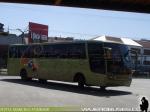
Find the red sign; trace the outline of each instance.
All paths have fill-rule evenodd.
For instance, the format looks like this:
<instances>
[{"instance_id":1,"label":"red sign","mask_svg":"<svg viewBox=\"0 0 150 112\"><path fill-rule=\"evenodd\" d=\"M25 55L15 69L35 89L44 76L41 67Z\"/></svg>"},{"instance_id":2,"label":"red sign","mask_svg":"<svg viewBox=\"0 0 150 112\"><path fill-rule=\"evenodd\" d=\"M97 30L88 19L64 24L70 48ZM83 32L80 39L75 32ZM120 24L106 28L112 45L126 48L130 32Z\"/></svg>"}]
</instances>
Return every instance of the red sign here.
<instances>
[{"instance_id":1,"label":"red sign","mask_svg":"<svg viewBox=\"0 0 150 112\"><path fill-rule=\"evenodd\" d=\"M29 22L29 43L34 43L47 42L48 40L48 26L46 25L44 25L36 23Z\"/></svg>"}]
</instances>

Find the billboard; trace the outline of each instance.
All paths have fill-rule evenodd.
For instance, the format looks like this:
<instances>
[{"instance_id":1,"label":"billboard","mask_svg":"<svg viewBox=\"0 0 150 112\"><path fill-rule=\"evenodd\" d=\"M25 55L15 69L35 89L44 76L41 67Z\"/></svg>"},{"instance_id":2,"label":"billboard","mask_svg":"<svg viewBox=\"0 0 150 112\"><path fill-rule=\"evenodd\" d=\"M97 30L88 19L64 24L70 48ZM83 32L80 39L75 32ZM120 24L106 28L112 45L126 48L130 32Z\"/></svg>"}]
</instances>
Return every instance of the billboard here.
<instances>
[{"instance_id":1,"label":"billboard","mask_svg":"<svg viewBox=\"0 0 150 112\"><path fill-rule=\"evenodd\" d=\"M29 22L29 40L28 38L30 44L31 43L36 43L47 42L48 40L48 25L39 24L37 23Z\"/></svg>"}]
</instances>

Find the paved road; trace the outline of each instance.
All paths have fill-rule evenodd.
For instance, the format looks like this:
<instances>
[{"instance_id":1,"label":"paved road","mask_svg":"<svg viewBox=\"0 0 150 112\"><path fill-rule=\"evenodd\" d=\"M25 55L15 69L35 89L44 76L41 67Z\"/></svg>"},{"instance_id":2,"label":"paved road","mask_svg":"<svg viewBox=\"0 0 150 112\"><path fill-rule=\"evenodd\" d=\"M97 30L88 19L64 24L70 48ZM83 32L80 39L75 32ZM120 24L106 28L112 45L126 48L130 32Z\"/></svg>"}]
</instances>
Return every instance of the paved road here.
<instances>
[{"instance_id":1,"label":"paved road","mask_svg":"<svg viewBox=\"0 0 150 112\"><path fill-rule=\"evenodd\" d=\"M29 82L25 82L20 80L20 77L12 76L0 76L0 106L71 106L92 107L103 107L116 108L114 107L123 108L138 108L139 110L140 99L142 96L146 96L149 100L150 102L150 79L133 79L133 81L131 87L111 87L107 88L107 91L101 91L97 88L91 88L87 87L83 90L79 90L77 86L74 84L63 83L57 82L49 82L46 84L41 84L36 80Z\"/></svg>"}]
</instances>

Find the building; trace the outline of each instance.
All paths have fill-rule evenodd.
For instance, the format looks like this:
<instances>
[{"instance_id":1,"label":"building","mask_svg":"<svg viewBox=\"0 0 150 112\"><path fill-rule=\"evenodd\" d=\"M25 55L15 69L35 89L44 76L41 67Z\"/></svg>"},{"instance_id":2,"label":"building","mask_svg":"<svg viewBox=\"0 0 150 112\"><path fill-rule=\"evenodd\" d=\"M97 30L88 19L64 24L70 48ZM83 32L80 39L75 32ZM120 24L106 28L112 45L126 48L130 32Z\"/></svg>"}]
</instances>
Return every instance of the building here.
<instances>
[{"instance_id":1,"label":"building","mask_svg":"<svg viewBox=\"0 0 150 112\"><path fill-rule=\"evenodd\" d=\"M18 36L14 34L10 34L7 32L1 32L0 35L0 68L6 68L7 64L8 49L8 46L11 44L18 44L22 42L22 39L18 37Z\"/></svg>"},{"instance_id":2,"label":"building","mask_svg":"<svg viewBox=\"0 0 150 112\"><path fill-rule=\"evenodd\" d=\"M142 47L138 52L141 54L139 56L141 59L137 69L138 70L138 74L145 74L150 75L150 40L134 40L141 45L142 45Z\"/></svg>"},{"instance_id":3,"label":"building","mask_svg":"<svg viewBox=\"0 0 150 112\"><path fill-rule=\"evenodd\" d=\"M22 43L22 39L17 36L18 35L12 34L8 34L6 35L0 35L0 45L7 45L14 44L18 44Z\"/></svg>"},{"instance_id":4,"label":"building","mask_svg":"<svg viewBox=\"0 0 150 112\"><path fill-rule=\"evenodd\" d=\"M64 42L71 42L75 39L73 37L69 37L63 38L65 37L61 38L63 37L49 37L48 40L49 43Z\"/></svg>"},{"instance_id":5,"label":"building","mask_svg":"<svg viewBox=\"0 0 150 112\"><path fill-rule=\"evenodd\" d=\"M5 24L0 23L0 32L4 32L4 27L3 29L4 25Z\"/></svg>"},{"instance_id":6,"label":"building","mask_svg":"<svg viewBox=\"0 0 150 112\"><path fill-rule=\"evenodd\" d=\"M136 42L143 46L141 50L142 57L143 57L141 61L141 64L147 66L145 65L150 65L150 40L135 40Z\"/></svg>"},{"instance_id":7,"label":"building","mask_svg":"<svg viewBox=\"0 0 150 112\"><path fill-rule=\"evenodd\" d=\"M119 37L107 36L103 35L105 36L99 36L91 39L91 40L95 40L99 41L108 42L121 43L129 46L133 46L134 47L135 46L139 48L143 47L135 41L133 40L132 39Z\"/></svg>"}]
</instances>

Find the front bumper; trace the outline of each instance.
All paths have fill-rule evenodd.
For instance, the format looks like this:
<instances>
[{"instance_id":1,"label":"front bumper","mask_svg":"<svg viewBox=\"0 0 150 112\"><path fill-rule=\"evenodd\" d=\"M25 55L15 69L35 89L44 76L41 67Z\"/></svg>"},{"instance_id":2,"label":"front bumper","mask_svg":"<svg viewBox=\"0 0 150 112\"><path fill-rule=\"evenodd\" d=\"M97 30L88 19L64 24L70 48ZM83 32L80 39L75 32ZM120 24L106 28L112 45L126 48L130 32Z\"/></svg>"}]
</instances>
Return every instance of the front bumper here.
<instances>
[{"instance_id":1,"label":"front bumper","mask_svg":"<svg viewBox=\"0 0 150 112\"><path fill-rule=\"evenodd\" d=\"M105 81L104 85L108 87L119 86L128 86L129 87L131 85L132 79L131 75L116 75L112 76L108 75L105 80L104 83Z\"/></svg>"}]
</instances>

